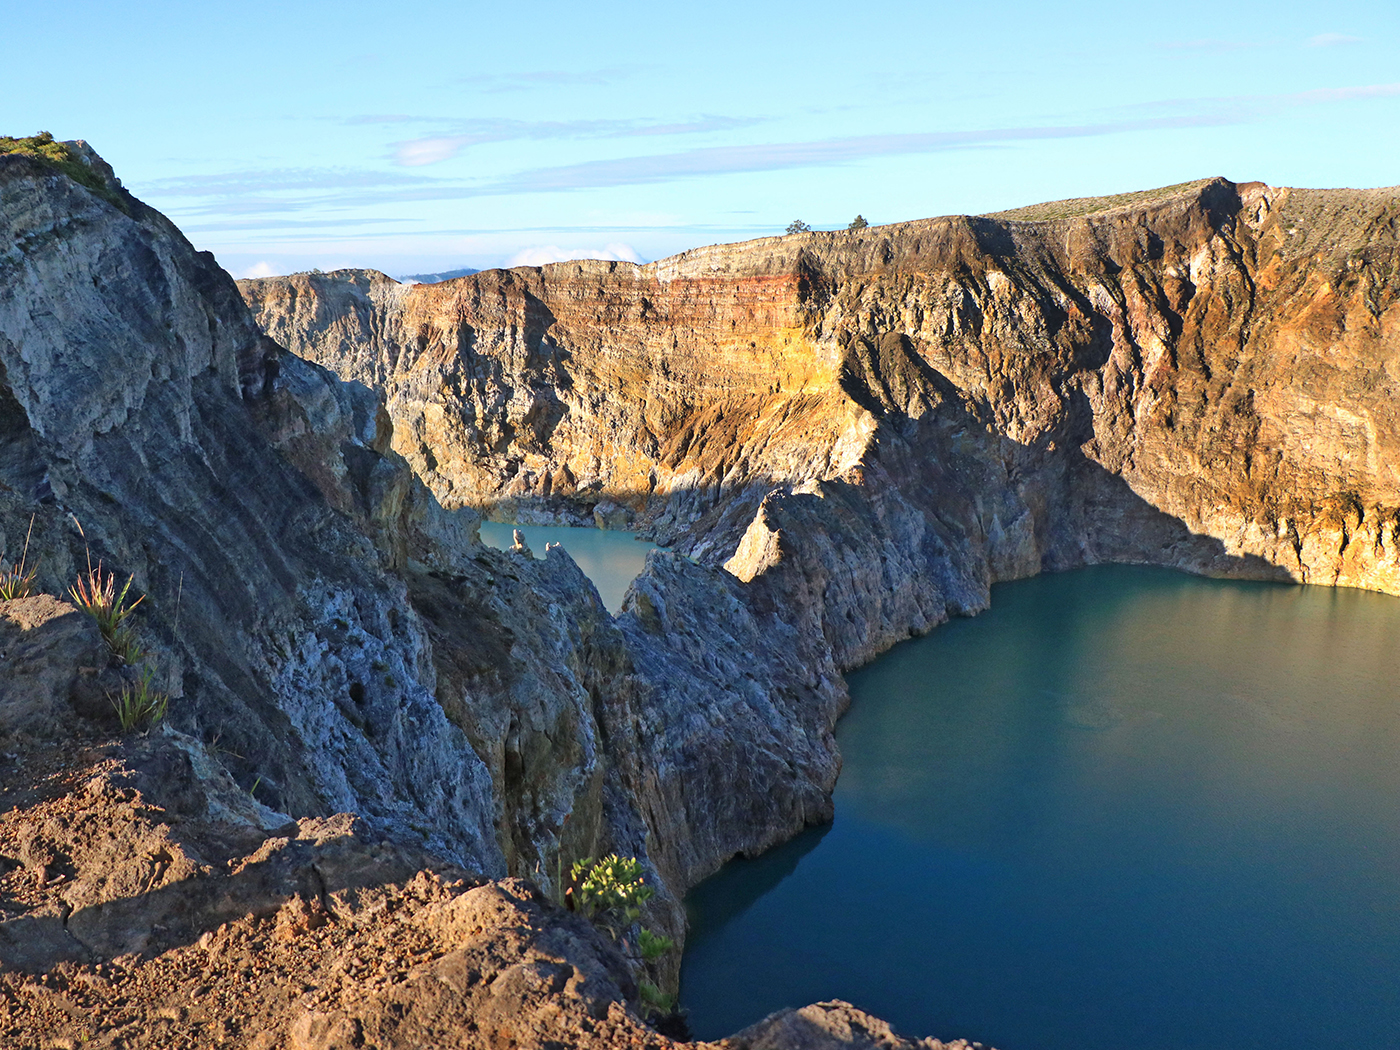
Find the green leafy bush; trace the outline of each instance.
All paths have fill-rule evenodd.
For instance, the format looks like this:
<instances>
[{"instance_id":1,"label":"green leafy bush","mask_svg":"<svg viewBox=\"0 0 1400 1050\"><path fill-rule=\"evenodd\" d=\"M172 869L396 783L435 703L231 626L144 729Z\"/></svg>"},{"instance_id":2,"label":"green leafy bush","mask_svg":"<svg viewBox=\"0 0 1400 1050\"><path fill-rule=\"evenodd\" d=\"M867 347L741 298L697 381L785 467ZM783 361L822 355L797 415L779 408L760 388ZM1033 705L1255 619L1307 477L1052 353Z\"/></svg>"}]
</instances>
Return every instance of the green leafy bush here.
<instances>
[{"instance_id":1,"label":"green leafy bush","mask_svg":"<svg viewBox=\"0 0 1400 1050\"><path fill-rule=\"evenodd\" d=\"M785 233L792 234L811 231L812 227L800 219L796 219L787 226Z\"/></svg>"},{"instance_id":2,"label":"green leafy bush","mask_svg":"<svg viewBox=\"0 0 1400 1050\"><path fill-rule=\"evenodd\" d=\"M571 869L572 881L576 888L574 899L578 908L589 918L615 917L622 920L621 927L629 926L640 917L642 905L654 895L654 889L644 884L642 866L636 858L622 858L614 853L596 861L591 857L575 862Z\"/></svg>"},{"instance_id":3,"label":"green leafy bush","mask_svg":"<svg viewBox=\"0 0 1400 1050\"><path fill-rule=\"evenodd\" d=\"M644 882L643 867L636 858L624 858L611 854L599 860L588 858L575 862L570 869L571 885L565 901L608 931L615 941L640 918L642 906L655 895L655 890ZM652 963L675 948L674 940L640 926L637 939L637 949L644 963ZM638 983L642 1004L654 1013L669 1014L675 1010L675 996L663 994L654 983L643 979Z\"/></svg>"}]
</instances>

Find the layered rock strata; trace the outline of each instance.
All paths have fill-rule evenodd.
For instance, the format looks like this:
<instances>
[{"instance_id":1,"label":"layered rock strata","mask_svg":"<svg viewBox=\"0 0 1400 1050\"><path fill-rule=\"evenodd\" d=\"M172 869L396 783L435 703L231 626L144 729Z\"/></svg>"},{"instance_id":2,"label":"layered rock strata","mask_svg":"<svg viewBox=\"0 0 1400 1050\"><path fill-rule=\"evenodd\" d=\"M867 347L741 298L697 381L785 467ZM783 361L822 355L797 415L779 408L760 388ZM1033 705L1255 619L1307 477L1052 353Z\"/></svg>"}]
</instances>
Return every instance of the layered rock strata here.
<instances>
[{"instance_id":1,"label":"layered rock strata","mask_svg":"<svg viewBox=\"0 0 1400 1050\"><path fill-rule=\"evenodd\" d=\"M270 336L341 375L386 391L398 449L441 500L505 517L631 523L744 580L771 575L795 619L817 620L839 667L849 667L946 617L983 608L991 582L1102 561L1150 562L1216 575L1360 586L1400 594L1395 400L1400 332L1396 192L1291 190L1213 179L1103 210L1079 201L1068 218L955 217L698 249L651 264L575 263L488 272L436 285L405 287L369 270L241 282L241 290Z\"/></svg>"}]
</instances>

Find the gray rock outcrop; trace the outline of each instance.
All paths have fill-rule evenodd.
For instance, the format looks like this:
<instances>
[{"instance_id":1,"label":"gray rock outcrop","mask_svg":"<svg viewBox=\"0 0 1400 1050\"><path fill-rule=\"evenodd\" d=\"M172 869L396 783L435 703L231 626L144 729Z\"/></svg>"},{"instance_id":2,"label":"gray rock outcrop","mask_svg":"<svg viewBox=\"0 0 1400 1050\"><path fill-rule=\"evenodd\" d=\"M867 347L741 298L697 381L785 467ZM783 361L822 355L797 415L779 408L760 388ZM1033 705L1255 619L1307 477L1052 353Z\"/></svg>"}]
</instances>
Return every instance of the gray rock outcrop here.
<instances>
[{"instance_id":1,"label":"gray rock outcrop","mask_svg":"<svg viewBox=\"0 0 1400 1050\"><path fill-rule=\"evenodd\" d=\"M288 353L257 331L231 280L156 213L125 195L121 207L24 157L2 157L7 252L0 291L0 367L4 367L0 531L14 556L33 516L30 556L43 591L62 594L89 558L148 596L135 618L159 688L171 694L169 723L270 810L304 820L353 811L371 826L489 875L524 874L550 887L574 859L614 851L643 858L660 888L650 922L681 939L679 893L738 852L755 853L828 816L839 763L831 732L846 690L822 641L789 622L777 599L751 601L762 590L673 554L657 554L627 616L614 620L566 552L497 551L480 545L473 510L446 510L393 449L393 426L377 393ZM89 717L111 719L101 689Z\"/></svg>"}]
</instances>

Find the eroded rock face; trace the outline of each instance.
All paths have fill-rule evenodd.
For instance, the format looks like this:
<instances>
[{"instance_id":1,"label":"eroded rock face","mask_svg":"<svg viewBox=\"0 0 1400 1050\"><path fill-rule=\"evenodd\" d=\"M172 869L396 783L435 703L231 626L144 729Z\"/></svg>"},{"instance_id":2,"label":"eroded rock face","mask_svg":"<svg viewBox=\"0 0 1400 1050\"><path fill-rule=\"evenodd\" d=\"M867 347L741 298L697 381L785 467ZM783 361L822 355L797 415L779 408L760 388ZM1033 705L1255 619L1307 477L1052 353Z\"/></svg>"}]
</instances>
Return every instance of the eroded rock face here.
<instances>
[{"instance_id":1,"label":"eroded rock face","mask_svg":"<svg viewBox=\"0 0 1400 1050\"><path fill-rule=\"evenodd\" d=\"M0 545L16 560L33 519L29 557L40 591L62 595L91 560L148 596L135 617L159 688L172 694L170 721L214 751L243 786L276 809L307 817L348 809L412 835L415 824L448 855L486 871L505 871L492 816L490 773L435 700L431 651L402 582L386 572L370 536L389 529L403 496L378 496L379 479L396 468L376 452L372 421L362 423L330 374L293 360L256 331L231 279L162 217L112 186L120 207L23 156L1 157L0 301ZM298 398L317 432L346 434L317 467L300 471L273 443L296 453L283 402ZM365 492L362 509L335 488ZM400 491L412 481L399 463Z\"/></svg>"},{"instance_id":2,"label":"eroded rock face","mask_svg":"<svg viewBox=\"0 0 1400 1050\"><path fill-rule=\"evenodd\" d=\"M1400 327L1396 272L1399 199L1393 191L1292 191L1214 179L1161 199L1082 217L1041 222L958 217L697 249L653 264L569 263L479 274L436 285L405 287L368 271L241 282L264 330L295 351L387 392L397 448L442 500L509 516L591 521L595 508L624 508L629 520L710 565L726 564L743 579L778 572L791 599L821 577L824 596L797 615L819 618L840 667L849 667L950 615L984 607L990 582L1103 561L1153 562L1216 575L1299 580L1400 592L1395 399Z\"/></svg>"}]
</instances>

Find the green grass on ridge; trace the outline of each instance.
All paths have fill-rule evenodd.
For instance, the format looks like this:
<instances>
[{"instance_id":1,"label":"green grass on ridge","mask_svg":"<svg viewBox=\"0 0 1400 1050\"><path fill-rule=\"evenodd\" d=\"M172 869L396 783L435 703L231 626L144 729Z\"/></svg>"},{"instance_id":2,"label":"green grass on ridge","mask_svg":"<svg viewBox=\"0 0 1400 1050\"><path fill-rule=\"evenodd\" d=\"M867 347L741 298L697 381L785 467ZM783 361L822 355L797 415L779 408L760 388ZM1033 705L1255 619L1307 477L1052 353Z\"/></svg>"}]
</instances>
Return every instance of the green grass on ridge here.
<instances>
[{"instance_id":1,"label":"green grass on ridge","mask_svg":"<svg viewBox=\"0 0 1400 1050\"><path fill-rule=\"evenodd\" d=\"M1043 203L986 214L988 218L1019 221L1040 221L1075 218L1167 198L1197 189L1209 183L1212 179L1200 179L1163 187L1099 197L1077 198Z\"/></svg>"}]
</instances>

